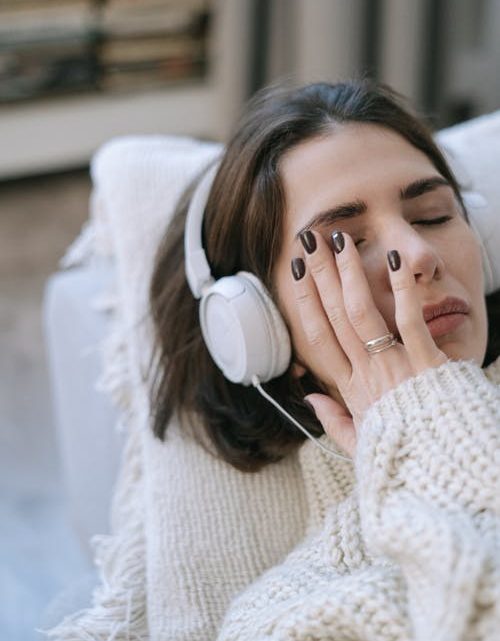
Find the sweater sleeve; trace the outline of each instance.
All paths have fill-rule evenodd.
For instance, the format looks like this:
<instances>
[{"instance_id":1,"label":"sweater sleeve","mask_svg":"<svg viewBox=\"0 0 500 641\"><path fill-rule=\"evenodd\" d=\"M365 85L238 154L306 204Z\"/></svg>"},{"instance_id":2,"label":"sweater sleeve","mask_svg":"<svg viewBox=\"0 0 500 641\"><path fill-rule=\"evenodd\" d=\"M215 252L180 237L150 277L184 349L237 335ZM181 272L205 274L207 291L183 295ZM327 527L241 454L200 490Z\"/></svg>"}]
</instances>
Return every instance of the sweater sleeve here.
<instances>
[{"instance_id":1,"label":"sweater sleeve","mask_svg":"<svg viewBox=\"0 0 500 641\"><path fill-rule=\"evenodd\" d=\"M386 394L369 409L359 432L356 456L356 470L362 532L368 551L375 556L385 557L399 567L406 581L409 615L415 640L421 641L460 641L497 639L500 626L500 390L495 376L486 376L484 371L471 361L449 362L406 381Z\"/></svg>"}]
</instances>

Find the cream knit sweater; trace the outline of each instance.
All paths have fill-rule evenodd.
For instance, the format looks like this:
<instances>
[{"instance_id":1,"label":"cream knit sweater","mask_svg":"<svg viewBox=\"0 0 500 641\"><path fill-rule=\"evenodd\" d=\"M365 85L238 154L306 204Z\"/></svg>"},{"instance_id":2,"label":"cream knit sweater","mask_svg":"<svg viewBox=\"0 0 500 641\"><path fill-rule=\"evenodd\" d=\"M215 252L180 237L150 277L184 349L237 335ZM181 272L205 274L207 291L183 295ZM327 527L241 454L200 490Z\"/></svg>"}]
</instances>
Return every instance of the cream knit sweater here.
<instances>
[{"instance_id":1,"label":"cream knit sweater","mask_svg":"<svg viewBox=\"0 0 500 641\"><path fill-rule=\"evenodd\" d=\"M500 360L484 371L471 361L449 362L402 383L370 408L359 434L355 466L332 458L307 441L299 455L310 510L306 537L281 564L265 572L257 581L232 601L219 634L219 641L307 640L356 641L499 641L500 629Z\"/></svg>"}]
</instances>

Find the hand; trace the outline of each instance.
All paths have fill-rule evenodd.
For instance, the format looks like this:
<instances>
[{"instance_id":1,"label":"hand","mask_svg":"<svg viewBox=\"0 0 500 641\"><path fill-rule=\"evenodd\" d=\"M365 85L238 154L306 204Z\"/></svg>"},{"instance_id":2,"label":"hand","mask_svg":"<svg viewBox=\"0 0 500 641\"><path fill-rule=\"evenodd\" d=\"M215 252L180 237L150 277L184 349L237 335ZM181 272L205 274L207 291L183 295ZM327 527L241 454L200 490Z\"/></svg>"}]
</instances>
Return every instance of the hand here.
<instances>
[{"instance_id":1,"label":"hand","mask_svg":"<svg viewBox=\"0 0 500 641\"><path fill-rule=\"evenodd\" d=\"M313 407L326 433L347 453L354 457L357 432L361 426L366 410L385 393L407 379L430 367L437 367L448 360L447 356L437 347L424 321L417 293L415 278L402 256L395 252L396 266L399 258L400 266L394 271L388 267L395 304L395 321L402 341L383 351L370 355L363 346L365 342L390 332L374 302L359 254L350 236L339 232L337 238L342 251L333 253L324 238L318 233L311 231L316 242L316 249L311 253L305 253L306 274L294 282L299 313L316 375L331 389L338 389L346 407L329 396L318 394L307 395L306 399Z\"/></svg>"}]
</instances>

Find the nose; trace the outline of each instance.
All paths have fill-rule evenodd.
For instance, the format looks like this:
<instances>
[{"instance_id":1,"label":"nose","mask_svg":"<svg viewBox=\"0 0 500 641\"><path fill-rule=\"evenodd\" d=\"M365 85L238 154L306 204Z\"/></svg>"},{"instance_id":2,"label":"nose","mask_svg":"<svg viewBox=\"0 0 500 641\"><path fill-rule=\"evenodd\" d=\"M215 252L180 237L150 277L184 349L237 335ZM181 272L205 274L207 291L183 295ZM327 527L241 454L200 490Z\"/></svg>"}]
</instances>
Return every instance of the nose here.
<instances>
[{"instance_id":1,"label":"nose","mask_svg":"<svg viewBox=\"0 0 500 641\"><path fill-rule=\"evenodd\" d=\"M400 228L396 234L392 235L388 241L392 246L387 249L397 249L411 269L415 277L416 282L425 285L442 278L445 267L443 259L435 246L416 229L410 225L405 225L405 229Z\"/></svg>"}]
</instances>

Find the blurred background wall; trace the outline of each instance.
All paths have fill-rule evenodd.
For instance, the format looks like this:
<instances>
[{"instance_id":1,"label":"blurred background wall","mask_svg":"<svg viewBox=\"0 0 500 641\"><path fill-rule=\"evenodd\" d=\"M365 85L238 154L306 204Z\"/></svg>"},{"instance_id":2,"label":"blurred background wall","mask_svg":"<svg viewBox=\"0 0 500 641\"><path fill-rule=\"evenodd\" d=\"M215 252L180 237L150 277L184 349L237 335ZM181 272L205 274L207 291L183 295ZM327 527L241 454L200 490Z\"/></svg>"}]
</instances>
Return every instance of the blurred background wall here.
<instances>
[{"instance_id":1,"label":"blurred background wall","mask_svg":"<svg viewBox=\"0 0 500 641\"><path fill-rule=\"evenodd\" d=\"M95 349L87 350L84 360L76 347L77 328L66 322L62 329L43 328L42 316L47 278L58 270L58 261L87 218L91 186L88 164L93 152L112 137L133 134L180 134L224 141L247 98L264 85L281 79L296 83L341 79L364 73L389 84L407 96L437 129L500 108L500 0L0 0L0 595L0 638L14 641L38 639L33 627L57 620L57 613L87 604L94 579L88 535L107 531L110 488L120 455L112 445L115 416L108 400L90 396L100 369ZM47 335L65 336L59 355L75 363L58 392L72 412L64 422L54 394L54 370L51 379ZM86 320L87 302L79 294L95 286L88 274L76 274L59 293L59 305L71 305ZM105 323L98 327L81 324L82 340L96 348ZM91 435L89 451L82 449L69 430L78 428ZM72 404L72 393L85 400L83 408ZM82 463L95 474L79 476Z\"/></svg>"},{"instance_id":2,"label":"blurred background wall","mask_svg":"<svg viewBox=\"0 0 500 641\"><path fill-rule=\"evenodd\" d=\"M260 87L283 76L302 83L325 78L333 80L364 73L388 83L407 96L440 127L494 109L500 98L500 84L495 70L499 55L500 7L498 0L144 0L140 3L129 0L1 0L0 11L0 178L79 166L87 162L94 149L111 136L126 133L169 132L224 139L245 99Z\"/></svg>"}]
</instances>

